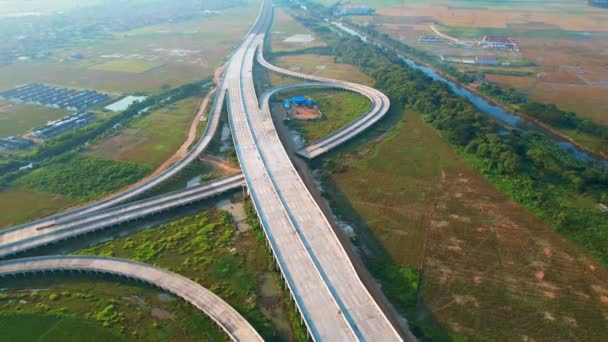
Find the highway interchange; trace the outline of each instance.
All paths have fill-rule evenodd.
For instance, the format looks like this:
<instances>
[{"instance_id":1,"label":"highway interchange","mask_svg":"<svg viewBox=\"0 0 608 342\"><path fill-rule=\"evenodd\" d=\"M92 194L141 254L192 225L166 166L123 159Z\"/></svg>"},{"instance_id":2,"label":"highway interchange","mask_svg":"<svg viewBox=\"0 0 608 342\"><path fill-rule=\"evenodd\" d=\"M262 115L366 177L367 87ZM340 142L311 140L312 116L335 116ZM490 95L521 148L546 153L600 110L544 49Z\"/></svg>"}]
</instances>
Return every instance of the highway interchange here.
<instances>
[{"instance_id":1,"label":"highway interchange","mask_svg":"<svg viewBox=\"0 0 608 342\"><path fill-rule=\"evenodd\" d=\"M401 336L360 279L351 261L327 219L295 169L276 132L269 108L269 97L282 88L265 94L260 102L255 90L252 71L255 61L271 71L306 81L302 86L338 88L360 93L372 102L372 109L353 123L297 153L304 158L315 158L346 142L372 125L385 115L390 105L388 97L373 88L348 82L310 76L285 70L272 65L263 58L263 46L266 34L272 24L272 1L264 0L257 21L230 58L216 96L207 127L201 139L181 160L159 175L132 188L95 203L0 232L0 257L6 257L24 251L184 205L246 185L249 191L276 261L313 340L356 340L385 341L402 340ZM219 118L225 102L232 134L243 173L193 188L115 207L146 192L177 173L192 161L207 147L219 125ZM0 263L0 270L8 264L15 270L19 270L19 259ZM58 268L64 259L48 257ZM24 272L31 264L29 259L21 259ZM140 272L136 266L131 265L124 272ZM172 292L183 298L183 294Z\"/></svg>"}]
</instances>

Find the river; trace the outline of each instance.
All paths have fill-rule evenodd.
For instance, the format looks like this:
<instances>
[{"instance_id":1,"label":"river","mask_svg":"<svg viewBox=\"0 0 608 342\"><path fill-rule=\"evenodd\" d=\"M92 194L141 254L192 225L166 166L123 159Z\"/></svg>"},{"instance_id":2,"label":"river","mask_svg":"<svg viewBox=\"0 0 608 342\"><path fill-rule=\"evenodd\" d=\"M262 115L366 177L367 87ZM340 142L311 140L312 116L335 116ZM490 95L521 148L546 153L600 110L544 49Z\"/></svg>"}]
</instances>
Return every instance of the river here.
<instances>
[{"instance_id":1,"label":"river","mask_svg":"<svg viewBox=\"0 0 608 342\"><path fill-rule=\"evenodd\" d=\"M530 129L535 131L544 133L561 149L567 152L575 158L584 161L594 161L608 169L608 160L604 160L596 157L579 148L570 142L559 137L531 122L513 113L507 111L501 107L494 105L471 91L445 78L432 69L417 63L412 60L401 55L397 56L407 65L422 72L434 80L447 84L452 91L458 96L466 98L477 108L483 113L490 116L511 127L518 129ZM359 37L365 43L371 43L365 36L352 29L337 22L331 22L336 26L348 34ZM373 44L385 49L380 43L374 42Z\"/></svg>"}]
</instances>

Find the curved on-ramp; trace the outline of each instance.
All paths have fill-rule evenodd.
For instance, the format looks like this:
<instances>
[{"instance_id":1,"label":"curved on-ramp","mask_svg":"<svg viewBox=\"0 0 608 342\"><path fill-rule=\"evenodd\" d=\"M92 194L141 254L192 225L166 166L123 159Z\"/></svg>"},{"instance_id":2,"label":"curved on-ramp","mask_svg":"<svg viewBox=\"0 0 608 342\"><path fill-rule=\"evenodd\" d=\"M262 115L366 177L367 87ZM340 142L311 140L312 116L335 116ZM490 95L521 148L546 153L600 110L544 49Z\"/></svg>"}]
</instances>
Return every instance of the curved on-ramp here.
<instances>
[{"instance_id":1,"label":"curved on-ramp","mask_svg":"<svg viewBox=\"0 0 608 342\"><path fill-rule=\"evenodd\" d=\"M253 327L233 308L219 297L194 281L175 273L145 264L123 259L100 257L74 256L44 256L46 257L26 258L0 262L0 277L7 277L22 274L30 274L40 272L56 271L73 272L87 272L100 273L119 276L141 281L160 288L181 298L194 306L215 321L228 335L232 339L236 341L263 341L261 337Z\"/></svg>"}]
</instances>

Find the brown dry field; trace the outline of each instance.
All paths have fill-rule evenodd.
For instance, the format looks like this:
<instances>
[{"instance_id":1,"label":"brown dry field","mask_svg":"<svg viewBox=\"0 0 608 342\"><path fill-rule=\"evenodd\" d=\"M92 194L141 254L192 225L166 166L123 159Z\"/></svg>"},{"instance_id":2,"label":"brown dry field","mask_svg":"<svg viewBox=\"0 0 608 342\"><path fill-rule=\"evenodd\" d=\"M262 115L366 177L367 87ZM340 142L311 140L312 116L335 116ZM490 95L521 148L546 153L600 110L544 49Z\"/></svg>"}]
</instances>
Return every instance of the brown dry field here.
<instances>
[{"instance_id":1,"label":"brown dry field","mask_svg":"<svg viewBox=\"0 0 608 342\"><path fill-rule=\"evenodd\" d=\"M518 90L522 90L524 91L533 87L538 83L538 80L534 77L514 76L498 75L489 74L485 76L486 80L492 82L497 83L503 86L512 87Z\"/></svg>"},{"instance_id":2,"label":"brown dry field","mask_svg":"<svg viewBox=\"0 0 608 342\"><path fill-rule=\"evenodd\" d=\"M533 100L553 103L562 109L572 111L583 117L608 126L608 40L521 38L517 40L524 58L536 64L534 71L540 75L538 81L531 77L516 77L491 75L487 78L506 86L525 90ZM474 28L482 27L509 28L520 31L539 29L546 30L556 29L599 32L608 32L608 11L589 7L583 7L579 4L560 4L564 10L571 8L573 13L558 13L555 6L546 9L532 7L518 6L499 8L476 8L450 7L446 5L408 4L379 10L378 15L371 21L383 24L376 28L412 46L416 46L418 37L429 32L422 24L435 21L444 25ZM449 51L436 51L442 54L449 54ZM582 9L582 13L574 12Z\"/></svg>"},{"instance_id":3,"label":"brown dry field","mask_svg":"<svg viewBox=\"0 0 608 342\"><path fill-rule=\"evenodd\" d=\"M290 111L290 115L292 115L294 119L301 120L312 120L316 119L320 117L320 113L317 109L313 108L301 107L296 107L291 110Z\"/></svg>"},{"instance_id":4,"label":"brown dry field","mask_svg":"<svg viewBox=\"0 0 608 342\"><path fill-rule=\"evenodd\" d=\"M333 175L332 179L359 217L357 221L365 224L394 260L401 265L417 266L422 262L423 275L421 288L420 317L429 311L443 325L475 339L493 341L520 340L551 341L598 341L608 335L608 271L528 211L515 203L470 166L417 114L408 112L403 120L385 136L336 159L340 164L347 165L346 171Z\"/></svg>"},{"instance_id":5,"label":"brown dry field","mask_svg":"<svg viewBox=\"0 0 608 342\"><path fill-rule=\"evenodd\" d=\"M579 14L559 13L551 11L545 11L541 8L527 7L511 7L502 9L481 7L475 8L454 7L446 5L416 4L409 3L404 5L381 9L377 11L377 15L401 17L416 17L431 18L445 25L454 26L483 27L504 28L511 24L528 24L530 21L557 25L565 30L608 31L607 21L608 15L605 10L591 7L585 7L585 15Z\"/></svg>"},{"instance_id":6,"label":"brown dry field","mask_svg":"<svg viewBox=\"0 0 608 342\"><path fill-rule=\"evenodd\" d=\"M599 341L608 334L608 272L571 243L566 241L549 227L495 189L491 184L476 172L462 168L458 170L446 170L437 188L434 209L429 224L425 255L422 292L424 303L439 320L455 331L492 340L560 340Z\"/></svg>"},{"instance_id":7,"label":"brown dry field","mask_svg":"<svg viewBox=\"0 0 608 342\"><path fill-rule=\"evenodd\" d=\"M488 79L502 85L523 90L529 94L532 99L555 104L562 109L572 111L583 117L591 119L601 124L608 125L608 42L592 41L577 41L549 39L545 40L535 39L519 39L523 56L537 64L537 72L540 76L538 80L533 77L527 77L488 75Z\"/></svg>"}]
</instances>

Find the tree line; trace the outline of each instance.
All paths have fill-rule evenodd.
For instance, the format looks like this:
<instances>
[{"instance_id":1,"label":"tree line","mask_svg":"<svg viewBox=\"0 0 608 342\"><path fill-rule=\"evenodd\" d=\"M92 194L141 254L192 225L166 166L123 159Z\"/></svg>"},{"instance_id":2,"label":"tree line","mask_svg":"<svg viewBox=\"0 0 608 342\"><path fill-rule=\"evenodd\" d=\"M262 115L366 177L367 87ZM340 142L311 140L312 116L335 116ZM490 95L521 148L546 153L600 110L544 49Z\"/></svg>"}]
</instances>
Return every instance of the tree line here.
<instances>
[{"instance_id":1,"label":"tree line","mask_svg":"<svg viewBox=\"0 0 608 342\"><path fill-rule=\"evenodd\" d=\"M578 205L577 199L587 198L597 202L608 202L608 170L596 163L576 159L561 149L546 136L532 131L508 130L475 108L469 101L454 94L447 85L433 80L421 72L408 66L397 57L396 53L361 42L358 38L338 36L331 28L309 17L297 18L328 42L337 61L357 66L376 80L375 87L384 92L395 106L407 106L425 115L426 121L440 131L443 136L469 159L477 160L475 165L497 186L521 204L529 208L538 216L548 222L565 235L583 246L603 263L608 265L608 221L605 214L595 208Z\"/></svg>"}]
</instances>

